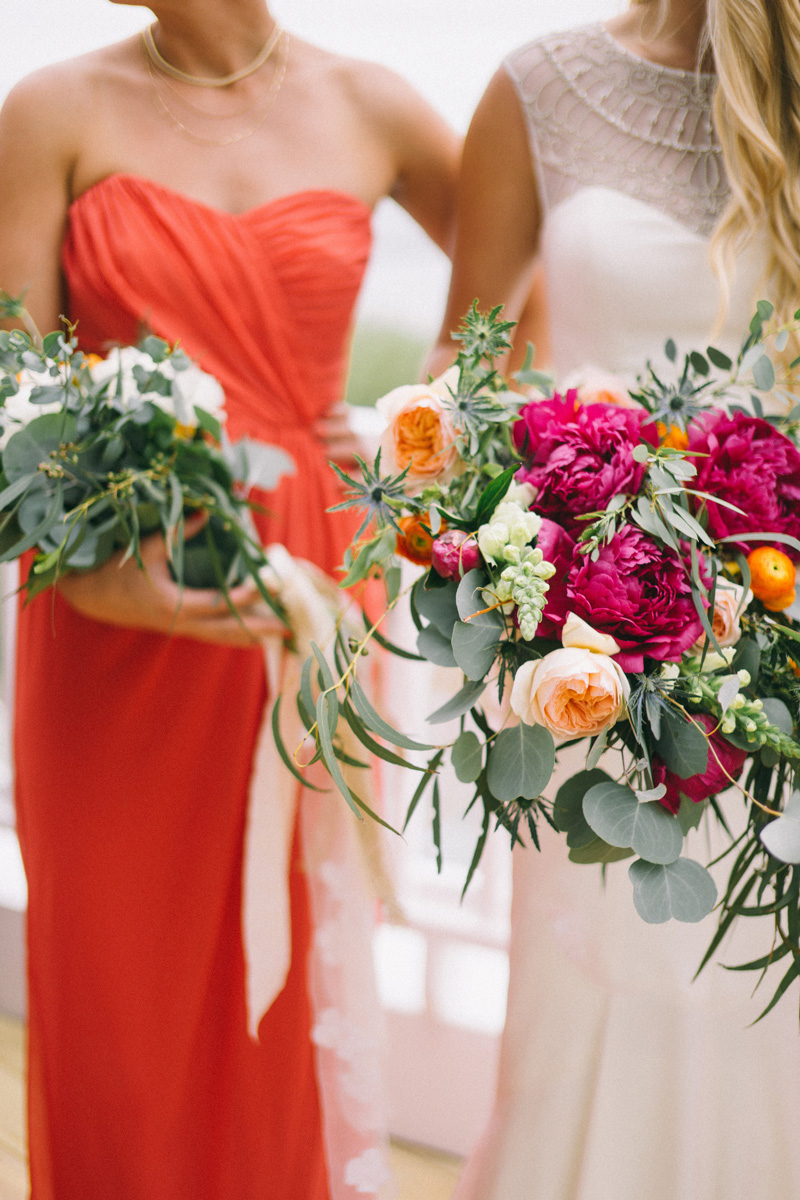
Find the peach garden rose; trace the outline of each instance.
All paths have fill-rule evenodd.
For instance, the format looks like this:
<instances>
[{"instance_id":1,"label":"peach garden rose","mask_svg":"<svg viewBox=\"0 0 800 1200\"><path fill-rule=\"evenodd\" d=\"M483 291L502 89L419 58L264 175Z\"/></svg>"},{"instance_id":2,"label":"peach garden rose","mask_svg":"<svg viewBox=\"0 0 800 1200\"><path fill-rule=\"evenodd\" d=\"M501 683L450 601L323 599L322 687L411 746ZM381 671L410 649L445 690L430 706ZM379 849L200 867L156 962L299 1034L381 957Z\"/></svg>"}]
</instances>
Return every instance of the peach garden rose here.
<instances>
[{"instance_id":1,"label":"peach garden rose","mask_svg":"<svg viewBox=\"0 0 800 1200\"><path fill-rule=\"evenodd\" d=\"M375 406L388 424L381 441L384 468L401 471L409 467L408 482L424 485L435 480L445 481L456 473L461 461L456 445L456 433L443 402L458 387L459 369L454 367L431 383L398 387L379 400Z\"/></svg>"},{"instance_id":2,"label":"peach garden rose","mask_svg":"<svg viewBox=\"0 0 800 1200\"><path fill-rule=\"evenodd\" d=\"M611 727L624 715L630 687L627 677L611 656L618 647L612 638L598 633L574 614L570 614L565 625L565 645L536 661L525 663L516 673L511 695L511 708L523 723L544 726L557 738L594 736Z\"/></svg>"},{"instance_id":3,"label":"peach garden rose","mask_svg":"<svg viewBox=\"0 0 800 1200\"><path fill-rule=\"evenodd\" d=\"M740 617L753 598L753 593L748 589L743 601L743 589L740 585L724 580L717 583L712 629L720 647L730 647L737 643L741 635ZM691 649L696 652L701 652L705 641L705 634L702 635Z\"/></svg>"}]
</instances>

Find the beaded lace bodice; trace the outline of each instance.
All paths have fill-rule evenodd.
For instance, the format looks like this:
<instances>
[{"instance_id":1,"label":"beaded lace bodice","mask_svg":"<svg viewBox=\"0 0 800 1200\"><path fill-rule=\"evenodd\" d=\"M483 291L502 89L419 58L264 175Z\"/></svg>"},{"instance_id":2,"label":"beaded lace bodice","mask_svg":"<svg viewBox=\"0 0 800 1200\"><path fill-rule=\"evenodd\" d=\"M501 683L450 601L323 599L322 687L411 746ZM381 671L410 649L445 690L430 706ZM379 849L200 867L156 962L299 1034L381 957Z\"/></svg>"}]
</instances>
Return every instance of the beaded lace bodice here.
<instances>
[{"instance_id":1,"label":"beaded lace bodice","mask_svg":"<svg viewBox=\"0 0 800 1200\"><path fill-rule=\"evenodd\" d=\"M585 28L549 36L519 49L505 62L525 108L545 211L554 207L584 185L606 186L658 207L704 237L709 235L729 197L721 151L712 126L711 109L716 80L714 76L668 69L634 56L623 49L599 23Z\"/></svg>"},{"instance_id":2,"label":"beaded lace bodice","mask_svg":"<svg viewBox=\"0 0 800 1200\"><path fill-rule=\"evenodd\" d=\"M669 69L634 56L620 46L600 24L542 38L514 52L505 63L526 114L542 205L541 256L545 271L554 365L560 382L590 365L632 379L643 372L648 360L660 363L667 338L673 338L681 351L706 348L709 341L734 354L750 320L765 265L765 244L757 237L737 261L727 314L720 330L721 289L710 262L709 238L729 195L722 157L711 120L715 77Z\"/></svg>"}]
</instances>

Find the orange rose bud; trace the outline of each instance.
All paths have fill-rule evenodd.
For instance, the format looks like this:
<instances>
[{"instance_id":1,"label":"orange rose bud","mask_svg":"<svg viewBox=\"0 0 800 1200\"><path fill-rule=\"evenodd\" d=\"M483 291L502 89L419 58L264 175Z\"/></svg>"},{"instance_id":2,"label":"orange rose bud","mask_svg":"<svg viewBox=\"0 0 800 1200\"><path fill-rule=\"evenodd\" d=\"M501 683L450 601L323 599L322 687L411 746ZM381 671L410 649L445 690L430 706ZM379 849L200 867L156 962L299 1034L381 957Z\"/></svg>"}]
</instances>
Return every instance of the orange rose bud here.
<instances>
[{"instance_id":1,"label":"orange rose bud","mask_svg":"<svg viewBox=\"0 0 800 1200\"><path fill-rule=\"evenodd\" d=\"M406 516L399 519L398 523L402 532L397 537L396 551L401 556L418 565L430 566L432 555L433 538L423 526L418 517L412 516Z\"/></svg>"},{"instance_id":2,"label":"orange rose bud","mask_svg":"<svg viewBox=\"0 0 800 1200\"><path fill-rule=\"evenodd\" d=\"M662 422L657 422L657 427L662 447L671 448L681 451L685 451L688 447L689 443L688 434L676 424L671 424L668 429L666 425Z\"/></svg>"},{"instance_id":3,"label":"orange rose bud","mask_svg":"<svg viewBox=\"0 0 800 1200\"><path fill-rule=\"evenodd\" d=\"M794 602L796 594L795 590L796 572L794 564L786 554L772 546L762 546L752 551L748 556L747 560L751 575L751 590L769 611L782 611Z\"/></svg>"}]
</instances>

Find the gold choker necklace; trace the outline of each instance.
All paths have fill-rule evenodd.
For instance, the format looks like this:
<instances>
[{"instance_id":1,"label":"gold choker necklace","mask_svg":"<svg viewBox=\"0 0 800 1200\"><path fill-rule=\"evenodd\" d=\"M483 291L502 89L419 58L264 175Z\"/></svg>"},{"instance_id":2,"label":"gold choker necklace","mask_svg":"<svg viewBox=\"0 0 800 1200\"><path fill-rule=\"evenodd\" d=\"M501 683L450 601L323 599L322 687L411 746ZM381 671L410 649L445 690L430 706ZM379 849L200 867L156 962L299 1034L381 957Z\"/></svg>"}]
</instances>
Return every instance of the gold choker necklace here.
<instances>
[{"instance_id":1,"label":"gold choker necklace","mask_svg":"<svg viewBox=\"0 0 800 1200\"><path fill-rule=\"evenodd\" d=\"M159 80L150 56L145 53L145 62L150 78L153 102L159 115L171 125L176 133L188 140L205 147L221 147L240 142L250 137L261 128L280 89L286 73L289 51L289 36L282 30L280 58L276 61L274 73L265 95L250 108L232 114L217 114L203 113L193 105L189 106L192 111L208 120L218 121L244 115L244 112L260 110L256 119L249 127L237 133L223 137L206 137L189 128L170 108L158 87ZM162 77L162 84L167 83Z\"/></svg>"},{"instance_id":2,"label":"gold choker necklace","mask_svg":"<svg viewBox=\"0 0 800 1200\"><path fill-rule=\"evenodd\" d=\"M276 47L284 29L276 22L268 40L254 60L246 67L235 73L222 77L209 78L191 75L180 70L171 64L160 54L153 39L152 26L148 26L141 35L149 62L161 72L186 84L199 87L221 88L230 86L256 72L268 59Z\"/></svg>"}]
</instances>

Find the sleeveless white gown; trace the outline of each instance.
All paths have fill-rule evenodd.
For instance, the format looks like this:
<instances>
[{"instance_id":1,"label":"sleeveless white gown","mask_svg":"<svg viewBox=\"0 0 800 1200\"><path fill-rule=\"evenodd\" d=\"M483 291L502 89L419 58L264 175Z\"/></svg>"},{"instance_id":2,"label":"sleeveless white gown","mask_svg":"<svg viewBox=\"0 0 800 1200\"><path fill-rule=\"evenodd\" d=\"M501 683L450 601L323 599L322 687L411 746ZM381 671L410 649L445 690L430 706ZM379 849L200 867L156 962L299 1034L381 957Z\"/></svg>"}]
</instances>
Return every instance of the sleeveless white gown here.
<instances>
[{"instance_id":1,"label":"sleeveless white gown","mask_svg":"<svg viewBox=\"0 0 800 1200\"><path fill-rule=\"evenodd\" d=\"M564 841L544 828L542 852L515 849L509 1001L494 1114L456 1192L456 1200L796 1200L800 1195L800 1039L795 991L757 1027L747 1029L772 992L749 995L756 977L709 966L696 983L690 982L715 928L712 918L698 925L647 926L634 911L626 862L609 866L604 887L599 868L568 863ZM727 184L710 120L714 78L662 68L629 54L599 25L540 40L513 54L506 64L525 108L545 215L542 245L556 370L561 378L588 363L630 377L672 336L683 350L706 347L717 317L720 291L708 259L709 235L727 199ZM739 264L727 321L713 344L735 350L751 316L763 260L755 251ZM721 954L721 961L742 962L764 952L765 928L750 920ZM576 747L560 758L559 779L582 768L585 753ZM689 853L708 861L703 828Z\"/></svg>"}]
</instances>

